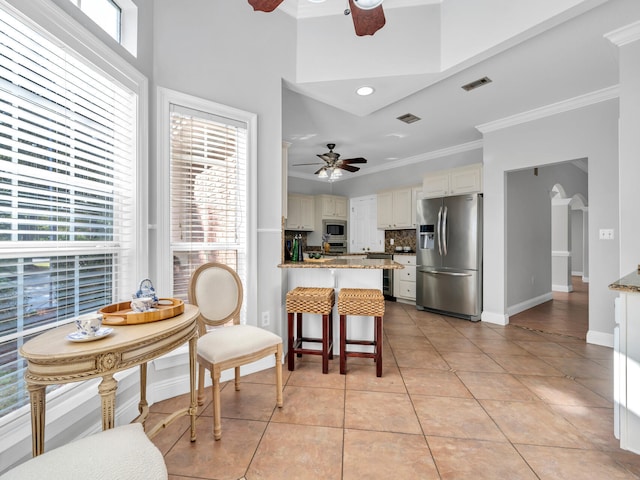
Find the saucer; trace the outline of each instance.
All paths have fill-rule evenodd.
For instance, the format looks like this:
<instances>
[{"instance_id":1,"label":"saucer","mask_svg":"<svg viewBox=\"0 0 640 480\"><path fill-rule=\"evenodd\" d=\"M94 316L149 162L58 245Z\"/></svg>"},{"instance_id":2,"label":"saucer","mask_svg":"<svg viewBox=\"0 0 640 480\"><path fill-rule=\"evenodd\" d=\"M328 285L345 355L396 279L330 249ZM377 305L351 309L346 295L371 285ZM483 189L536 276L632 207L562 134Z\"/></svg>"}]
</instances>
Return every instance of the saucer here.
<instances>
[{"instance_id":1,"label":"saucer","mask_svg":"<svg viewBox=\"0 0 640 480\"><path fill-rule=\"evenodd\" d=\"M113 328L106 327L102 327L97 331L95 335L91 336L76 331L66 336L67 339L73 342L87 342L97 340L105 337L109 335L113 330Z\"/></svg>"}]
</instances>

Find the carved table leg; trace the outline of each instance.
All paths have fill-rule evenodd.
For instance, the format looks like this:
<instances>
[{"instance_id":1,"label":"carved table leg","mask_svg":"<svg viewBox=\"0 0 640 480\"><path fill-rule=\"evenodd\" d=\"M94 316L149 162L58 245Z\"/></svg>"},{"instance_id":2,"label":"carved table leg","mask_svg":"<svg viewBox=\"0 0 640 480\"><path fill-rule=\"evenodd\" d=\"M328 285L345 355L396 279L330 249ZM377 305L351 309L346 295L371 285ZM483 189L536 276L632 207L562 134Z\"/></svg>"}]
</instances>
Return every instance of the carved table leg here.
<instances>
[{"instance_id":1,"label":"carved table leg","mask_svg":"<svg viewBox=\"0 0 640 480\"><path fill-rule=\"evenodd\" d=\"M43 385L28 385L28 389L30 397L31 411L32 441L32 454L34 457L44 453L45 423L46 393L46 387Z\"/></svg>"},{"instance_id":2,"label":"carved table leg","mask_svg":"<svg viewBox=\"0 0 640 480\"><path fill-rule=\"evenodd\" d=\"M196 364L197 342L197 336L193 336L189 341L189 360L190 382L190 407L189 412L191 423L191 442L196 441L196 421L198 400L196 393Z\"/></svg>"},{"instance_id":3,"label":"carved table leg","mask_svg":"<svg viewBox=\"0 0 640 480\"><path fill-rule=\"evenodd\" d=\"M138 405L138 410L139 410L141 422L144 429L146 417L148 414L148 403L146 398L147 376L147 363L140 364L140 401Z\"/></svg>"},{"instance_id":4,"label":"carved table leg","mask_svg":"<svg viewBox=\"0 0 640 480\"><path fill-rule=\"evenodd\" d=\"M117 381L114 379L112 374L108 374L103 377L102 381L98 387L98 391L101 397L102 415L102 422L103 430L114 428L115 424L115 404L117 385Z\"/></svg>"}]
</instances>

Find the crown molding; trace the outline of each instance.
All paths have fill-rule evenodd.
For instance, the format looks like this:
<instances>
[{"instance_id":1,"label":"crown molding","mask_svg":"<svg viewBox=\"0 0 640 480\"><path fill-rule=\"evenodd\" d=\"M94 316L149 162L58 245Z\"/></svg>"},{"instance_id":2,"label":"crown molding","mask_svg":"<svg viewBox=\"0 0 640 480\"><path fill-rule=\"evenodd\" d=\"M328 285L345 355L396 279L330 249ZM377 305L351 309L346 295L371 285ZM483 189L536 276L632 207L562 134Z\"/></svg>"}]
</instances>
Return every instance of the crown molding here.
<instances>
[{"instance_id":1,"label":"crown molding","mask_svg":"<svg viewBox=\"0 0 640 480\"><path fill-rule=\"evenodd\" d=\"M616 85L583 95L575 97L542 107L531 110L501 119L476 126L479 131L484 134L495 131L562 113L609 100L614 99L619 97L620 91L619 85Z\"/></svg>"},{"instance_id":2,"label":"crown molding","mask_svg":"<svg viewBox=\"0 0 640 480\"><path fill-rule=\"evenodd\" d=\"M386 163L385 165L371 168L364 173L366 175L382 172L388 170L419 163L464 152L483 148L483 139L474 141L421 154L392 162Z\"/></svg>"},{"instance_id":3,"label":"crown molding","mask_svg":"<svg viewBox=\"0 0 640 480\"><path fill-rule=\"evenodd\" d=\"M636 41L640 40L640 21L638 21L623 27L617 29L604 35L603 36L615 45L619 47L623 46Z\"/></svg>"},{"instance_id":4,"label":"crown molding","mask_svg":"<svg viewBox=\"0 0 640 480\"><path fill-rule=\"evenodd\" d=\"M421 154L392 162L386 163L382 166L374 167L358 174L360 177L389 170L422 162L464 152L483 148L483 139L474 141ZM288 176L309 180L314 180L327 182L327 179L319 179L317 175L294 172L290 172ZM352 177L341 176L337 181L343 181L348 180Z\"/></svg>"}]
</instances>

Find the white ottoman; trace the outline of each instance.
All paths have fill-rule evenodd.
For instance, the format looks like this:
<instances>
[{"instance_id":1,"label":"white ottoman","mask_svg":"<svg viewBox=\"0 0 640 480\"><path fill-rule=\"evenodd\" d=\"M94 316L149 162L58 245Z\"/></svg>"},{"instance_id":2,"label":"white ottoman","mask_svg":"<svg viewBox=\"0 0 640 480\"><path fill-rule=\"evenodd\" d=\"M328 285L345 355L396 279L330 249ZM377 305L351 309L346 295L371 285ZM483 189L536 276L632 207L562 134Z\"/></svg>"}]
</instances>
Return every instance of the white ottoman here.
<instances>
[{"instance_id":1,"label":"white ottoman","mask_svg":"<svg viewBox=\"0 0 640 480\"><path fill-rule=\"evenodd\" d=\"M72 442L31 459L0 476L0 480L139 480L168 480L168 475L162 454L146 435L141 424L134 423L101 432Z\"/></svg>"}]
</instances>

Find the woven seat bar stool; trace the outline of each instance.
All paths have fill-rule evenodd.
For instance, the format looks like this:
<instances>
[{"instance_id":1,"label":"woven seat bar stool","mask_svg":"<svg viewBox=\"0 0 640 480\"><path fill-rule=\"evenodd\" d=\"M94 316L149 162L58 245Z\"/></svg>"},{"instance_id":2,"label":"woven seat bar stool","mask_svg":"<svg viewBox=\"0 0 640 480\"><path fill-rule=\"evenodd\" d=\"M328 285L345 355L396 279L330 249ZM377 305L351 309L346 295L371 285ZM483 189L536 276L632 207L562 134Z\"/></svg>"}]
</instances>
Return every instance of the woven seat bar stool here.
<instances>
[{"instance_id":1,"label":"woven seat bar stool","mask_svg":"<svg viewBox=\"0 0 640 480\"><path fill-rule=\"evenodd\" d=\"M385 306L384 297L381 291L377 289L367 289L341 288L338 297L338 311L340 318L340 374L346 374L346 367L347 357L362 357L375 359L376 365L376 377L382 377L383 321ZM358 316L373 316L375 324L374 329L374 340L355 340L347 338L347 315ZM365 345L374 347L374 352L347 351L347 345Z\"/></svg>"},{"instance_id":2,"label":"woven seat bar stool","mask_svg":"<svg viewBox=\"0 0 640 480\"><path fill-rule=\"evenodd\" d=\"M328 374L328 360L333 358L333 319L332 310L335 303L335 291L331 288L297 287L286 294L286 307L288 319L288 370L293 371L295 367L295 355L309 354L322 356L322 368L323 374ZM304 337L302 327L302 313L322 314L322 338ZM321 349L311 349L302 347L304 342L321 343ZM296 328L294 333L294 314L296 318Z\"/></svg>"}]
</instances>

